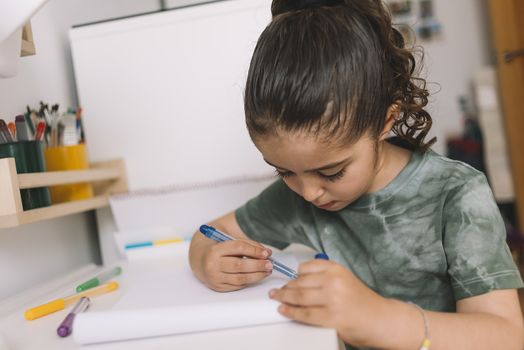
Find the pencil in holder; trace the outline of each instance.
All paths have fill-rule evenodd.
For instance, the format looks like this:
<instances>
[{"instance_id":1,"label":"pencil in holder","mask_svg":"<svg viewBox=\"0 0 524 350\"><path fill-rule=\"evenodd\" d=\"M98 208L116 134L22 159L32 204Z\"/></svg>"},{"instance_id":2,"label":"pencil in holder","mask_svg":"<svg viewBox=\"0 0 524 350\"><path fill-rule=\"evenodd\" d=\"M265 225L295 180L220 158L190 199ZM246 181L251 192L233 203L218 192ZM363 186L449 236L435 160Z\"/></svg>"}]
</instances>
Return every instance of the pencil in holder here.
<instances>
[{"instance_id":1,"label":"pencil in holder","mask_svg":"<svg viewBox=\"0 0 524 350\"><path fill-rule=\"evenodd\" d=\"M50 147L45 150L45 157L48 171L83 170L89 169L89 164L87 152L85 143L77 145ZM58 203L86 199L93 197L93 186L89 183L79 183L67 185L51 186L50 189L52 201L54 203Z\"/></svg>"},{"instance_id":2,"label":"pencil in holder","mask_svg":"<svg viewBox=\"0 0 524 350\"><path fill-rule=\"evenodd\" d=\"M25 173L42 172L46 172L46 163L44 157L44 153L45 144L40 141L20 141L0 144L0 158L15 158L16 169L18 174ZM22 202L23 209L28 210L48 206L51 204L51 200L49 191L47 187L41 187L37 188L25 189L20 190L20 194Z\"/></svg>"}]
</instances>

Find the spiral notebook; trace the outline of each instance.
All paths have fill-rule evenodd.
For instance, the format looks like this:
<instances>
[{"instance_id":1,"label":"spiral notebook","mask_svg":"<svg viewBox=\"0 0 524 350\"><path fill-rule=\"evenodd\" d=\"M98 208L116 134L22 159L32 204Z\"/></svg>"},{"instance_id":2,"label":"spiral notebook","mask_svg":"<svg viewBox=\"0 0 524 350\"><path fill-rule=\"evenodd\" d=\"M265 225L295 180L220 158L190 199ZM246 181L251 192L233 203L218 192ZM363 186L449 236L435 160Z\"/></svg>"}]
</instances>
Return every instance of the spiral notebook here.
<instances>
[{"instance_id":1,"label":"spiral notebook","mask_svg":"<svg viewBox=\"0 0 524 350\"><path fill-rule=\"evenodd\" d=\"M238 208L257 195L276 179L272 173L267 175L221 179L213 182L189 184L135 191L127 194L110 197L111 210L117 227L114 237L122 258L127 255L124 248L128 244L143 241L168 239L176 237L188 240L199 226L219 217Z\"/></svg>"}]
</instances>

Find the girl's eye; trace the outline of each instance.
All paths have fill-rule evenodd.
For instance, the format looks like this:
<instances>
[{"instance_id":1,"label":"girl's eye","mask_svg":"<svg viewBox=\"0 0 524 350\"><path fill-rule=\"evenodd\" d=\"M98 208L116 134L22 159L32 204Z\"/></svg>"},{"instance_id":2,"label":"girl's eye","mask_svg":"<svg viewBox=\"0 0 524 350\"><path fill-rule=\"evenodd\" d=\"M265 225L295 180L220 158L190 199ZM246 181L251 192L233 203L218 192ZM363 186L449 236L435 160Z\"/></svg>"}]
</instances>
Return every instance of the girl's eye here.
<instances>
[{"instance_id":1,"label":"girl's eye","mask_svg":"<svg viewBox=\"0 0 524 350\"><path fill-rule=\"evenodd\" d=\"M338 180L344 176L346 172L346 170L345 168L336 173L331 175L327 175L320 173L318 174L325 180L333 182Z\"/></svg>"},{"instance_id":2,"label":"girl's eye","mask_svg":"<svg viewBox=\"0 0 524 350\"><path fill-rule=\"evenodd\" d=\"M319 176L324 179L332 182L336 181L344 176L346 172L345 168L340 171L336 173L331 175L327 175L320 173L318 173ZM289 171L281 171L277 169L275 169L275 171L276 175L282 178L287 178L295 174Z\"/></svg>"},{"instance_id":3,"label":"girl's eye","mask_svg":"<svg viewBox=\"0 0 524 350\"><path fill-rule=\"evenodd\" d=\"M275 169L275 171L276 175L282 178L287 178L293 174L292 172L286 171L281 171L277 169Z\"/></svg>"}]
</instances>

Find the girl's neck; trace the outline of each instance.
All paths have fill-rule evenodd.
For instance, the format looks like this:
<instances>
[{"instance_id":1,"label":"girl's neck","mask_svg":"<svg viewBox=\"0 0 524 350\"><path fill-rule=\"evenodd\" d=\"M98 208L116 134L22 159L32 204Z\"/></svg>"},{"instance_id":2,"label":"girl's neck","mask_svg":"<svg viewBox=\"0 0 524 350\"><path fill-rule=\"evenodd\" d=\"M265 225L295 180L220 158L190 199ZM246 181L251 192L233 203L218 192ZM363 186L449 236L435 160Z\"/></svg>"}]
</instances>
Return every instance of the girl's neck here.
<instances>
[{"instance_id":1,"label":"girl's neck","mask_svg":"<svg viewBox=\"0 0 524 350\"><path fill-rule=\"evenodd\" d=\"M393 181L409 162L412 154L412 151L393 145L388 142L384 141L380 147L378 157L375 177L367 193L373 193L379 191Z\"/></svg>"}]
</instances>

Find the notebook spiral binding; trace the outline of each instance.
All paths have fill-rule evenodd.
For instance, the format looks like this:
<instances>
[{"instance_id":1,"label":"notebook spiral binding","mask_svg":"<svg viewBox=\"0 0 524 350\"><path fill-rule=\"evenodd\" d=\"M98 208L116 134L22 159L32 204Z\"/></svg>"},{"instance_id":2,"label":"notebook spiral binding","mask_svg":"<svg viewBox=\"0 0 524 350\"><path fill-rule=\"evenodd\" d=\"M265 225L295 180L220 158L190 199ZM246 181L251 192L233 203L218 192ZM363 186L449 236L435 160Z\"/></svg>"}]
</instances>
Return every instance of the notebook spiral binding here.
<instances>
[{"instance_id":1,"label":"notebook spiral binding","mask_svg":"<svg viewBox=\"0 0 524 350\"><path fill-rule=\"evenodd\" d=\"M118 194L111 196L111 200L124 200L135 197L140 197L161 195L165 195L171 193L192 191L202 189L218 187L231 185L248 183L269 181L278 178L274 173L267 173L269 174L255 175L241 175L243 176L225 178L211 181L190 183L182 184L170 185L159 188L148 188L131 191L127 193Z\"/></svg>"}]
</instances>

